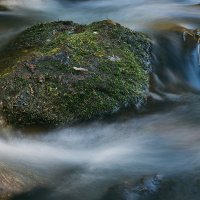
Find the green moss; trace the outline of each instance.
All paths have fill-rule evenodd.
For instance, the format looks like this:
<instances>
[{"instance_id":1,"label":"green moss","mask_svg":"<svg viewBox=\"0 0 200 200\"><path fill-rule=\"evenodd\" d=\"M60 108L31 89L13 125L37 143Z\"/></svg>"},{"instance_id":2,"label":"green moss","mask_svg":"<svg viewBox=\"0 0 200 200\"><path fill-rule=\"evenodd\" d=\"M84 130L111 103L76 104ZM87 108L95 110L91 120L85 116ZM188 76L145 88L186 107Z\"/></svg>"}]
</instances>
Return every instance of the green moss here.
<instances>
[{"instance_id":1,"label":"green moss","mask_svg":"<svg viewBox=\"0 0 200 200\"><path fill-rule=\"evenodd\" d=\"M5 7L7 6L1 5L0 6L0 12L3 11L9 11L9 8Z\"/></svg>"},{"instance_id":2,"label":"green moss","mask_svg":"<svg viewBox=\"0 0 200 200\"><path fill-rule=\"evenodd\" d=\"M75 24L71 22L57 22L37 25L27 30L21 34L6 47L0 59L0 66L4 68L1 73L0 78L0 87L2 90L0 99L3 103L2 112L9 123L19 125L38 124L38 123L55 125L61 125L74 123L78 121L91 119L115 112L121 108L127 106L135 106L140 102L145 103L146 96L144 89L148 87L148 70L150 70L150 51L151 45L149 40L143 33L137 33L112 22L108 20L91 24L87 26ZM6 59L10 60L8 63Z\"/></svg>"}]
</instances>

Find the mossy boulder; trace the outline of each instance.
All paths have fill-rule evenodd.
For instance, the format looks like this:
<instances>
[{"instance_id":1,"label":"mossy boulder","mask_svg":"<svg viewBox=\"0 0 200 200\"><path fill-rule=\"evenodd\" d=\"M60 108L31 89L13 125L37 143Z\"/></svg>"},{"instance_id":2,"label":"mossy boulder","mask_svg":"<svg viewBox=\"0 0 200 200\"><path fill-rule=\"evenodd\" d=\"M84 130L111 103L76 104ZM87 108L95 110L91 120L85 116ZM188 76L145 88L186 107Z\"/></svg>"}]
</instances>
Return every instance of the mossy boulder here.
<instances>
[{"instance_id":1,"label":"mossy boulder","mask_svg":"<svg viewBox=\"0 0 200 200\"><path fill-rule=\"evenodd\" d=\"M54 125L52 126L69 125L84 120L94 119L96 117L100 117L111 114L122 108L129 106L135 107L145 104L147 96L146 91L148 87L149 71L151 71L151 43L148 37L144 34L135 32L109 20L97 22L87 25L81 25L68 21L62 21L36 25L24 31L9 43L0 53L0 112L4 119L10 124L18 126L24 126L37 124Z\"/></svg>"},{"instance_id":2,"label":"mossy boulder","mask_svg":"<svg viewBox=\"0 0 200 200\"><path fill-rule=\"evenodd\" d=\"M0 6L0 12L3 11L9 11L9 8L5 7L7 6L1 5Z\"/></svg>"}]
</instances>

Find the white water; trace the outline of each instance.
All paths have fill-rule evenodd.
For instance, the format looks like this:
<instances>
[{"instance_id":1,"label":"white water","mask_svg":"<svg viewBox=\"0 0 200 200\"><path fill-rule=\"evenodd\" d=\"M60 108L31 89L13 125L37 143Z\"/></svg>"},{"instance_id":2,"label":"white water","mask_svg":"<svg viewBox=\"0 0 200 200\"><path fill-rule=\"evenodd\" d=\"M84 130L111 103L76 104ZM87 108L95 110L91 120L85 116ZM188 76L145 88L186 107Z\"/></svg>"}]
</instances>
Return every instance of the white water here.
<instances>
[{"instance_id":1,"label":"white water","mask_svg":"<svg viewBox=\"0 0 200 200\"><path fill-rule=\"evenodd\" d=\"M108 19L112 19L121 23L131 28L138 29L136 30L146 29L147 25L148 25L156 20L169 19L173 20L181 17L188 18L194 17L195 18L199 18L199 10L194 8L188 8L187 5L200 3L198 0L191 1L189 0L182 1L164 0L155 1L157 0L136 0L138 1L126 0L122 1L118 0L86 0L84 1L62 0L1 0L1 4L5 5L12 9L17 15L27 15L28 19L35 11L35 15L44 19L45 20L49 19L50 20L72 20L83 23L88 23L97 20ZM187 26L193 25L181 20L181 23L187 24Z\"/></svg>"},{"instance_id":2,"label":"white water","mask_svg":"<svg viewBox=\"0 0 200 200\"><path fill-rule=\"evenodd\" d=\"M56 165L74 165L87 166L86 169L93 169L97 168L101 169L112 170L125 167L130 164L130 170L134 172L143 173L146 171L158 170L161 172L172 172L177 168L181 168L183 171L200 164L198 160L200 157L199 152L200 148L198 144L200 137L198 133L199 126L197 122L192 123L193 115L199 115L199 112L194 110L195 108L190 105L183 105L172 111L149 115L135 119L130 119L126 121L113 123L94 123L80 127L69 128L55 132L51 132L47 135L43 136L35 136L35 138L13 137L9 137L0 141L1 147L0 152L1 158L7 162L20 161L32 166L46 169L48 164L50 168ZM185 164L193 161L197 161L195 165L189 166ZM191 155L189 157L185 156L187 153Z\"/></svg>"},{"instance_id":3,"label":"white water","mask_svg":"<svg viewBox=\"0 0 200 200\"><path fill-rule=\"evenodd\" d=\"M88 125L51 132L46 135L25 137L23 135L16 137L16 133L8 132L4 132L3 137L0 141L0 157L3 168L12 169L12 175L15 179L15 173L23 177L21 181L24 189L39 185L51 186L61 194L67 196L73 196L73 199L97 199L101 197L105 189L119 182L129 180L138 180L138 178L148 175L161 174L165 176L190 172L194 171L200 167L200 148L199 144L200 140L199 129L200 109L197 109L199 98L200 97L196 96L190 99L189 103L177 107L169 111L164 111L123 121L118 121L110 123L97 122ZM30 174L36 177L31 181ZM64 187L59 191L58 187ZM96 188L95 191L90 188ZM79 191L78 195L75 190Z\"/></svg>"},{"instance_id":4,"label":"white water","mask_svg":"<svg viewBox=\"0 0 200 200\"><path fill-rule=\"evenodd\" d=\"M42 11L51 9L56 8L54 7L59 5L58 4L55 0L27 0L29 1L25 0L1 0L1 4L4 5L8 6L10 8L15 10L16 9L21 9L19 8L23 9L38 10Z\"/></svg>"}]
</instances>

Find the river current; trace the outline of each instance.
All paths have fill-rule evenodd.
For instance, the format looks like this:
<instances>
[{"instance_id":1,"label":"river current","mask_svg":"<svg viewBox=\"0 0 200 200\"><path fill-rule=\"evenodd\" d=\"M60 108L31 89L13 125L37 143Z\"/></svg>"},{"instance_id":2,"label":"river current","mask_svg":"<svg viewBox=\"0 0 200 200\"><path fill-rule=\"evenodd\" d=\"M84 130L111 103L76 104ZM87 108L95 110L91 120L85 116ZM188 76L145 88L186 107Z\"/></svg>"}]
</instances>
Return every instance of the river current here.
<instances>
[{"instance_id":1,"label":"river current","mask_svg":"<svg viewBox=\"0 0 200 200\"><path fill-rule=\"evenodd\" d=\"M104 19L111 19L120 23L125 26L138 31L142 31L150 35L153 43L154 69L154 86L150 93L153 103L150 109L136 116L131 113L124 113L111 119L92 122L73 127L50 131L41 129L40 131L30 130L21 131L10 128L0 128L0 198L15 200L126 200L199 200L200 196L200 100L199 92L200 88L200 69L199 42L186 37L190 30L200 29L200 8L199 1L191 0L76 0L0 0L0 5L6 5L10 10L0 12L0 48L12 38L26 28L36 23L59 20L71 20L81 23L87 23ZM182 29L180 35L175 34L172 30L175 26Z\"/></svg>"}]
</instances>

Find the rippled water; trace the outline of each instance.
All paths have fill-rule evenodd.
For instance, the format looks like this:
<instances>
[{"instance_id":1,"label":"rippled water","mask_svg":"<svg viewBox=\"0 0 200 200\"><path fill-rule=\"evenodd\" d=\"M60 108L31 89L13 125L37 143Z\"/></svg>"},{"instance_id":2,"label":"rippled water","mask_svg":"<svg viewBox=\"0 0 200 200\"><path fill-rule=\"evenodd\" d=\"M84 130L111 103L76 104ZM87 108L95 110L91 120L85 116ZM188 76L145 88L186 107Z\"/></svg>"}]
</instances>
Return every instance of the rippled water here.
<instances>
[{"instance_id":1,"label":"rippled water","mask_svg":"<svg viewBox=\"0 0 200 200\"><path fill-rule=\"evenodd\" d=\"M0 37L1 47L15 35L27 27L38 22L42 22L54 20L72 20L83 23L88 23L96 20L107 19L112 19L130 28L148 33L152 37L154 46L154 66L156 85L152 94L160 103L155 105L150 112L136 117L131 115L118 117L107 122L95 122L85 125L50 132L46 131L36 135L1 128L0 147L0 195L5 196L10 193L21 194L10 199L28 200L32 199L51 200L63 199L74 200L139 200L174 200L199 199L200 193L200 144L199 126L200 116L200 98L198 94L200 89L199 50L198 41L186 40L183 35L185 29L195 29L200 27L200 6L196 5L199 1L147 0L84 0L80 1L48 0L1 0L0 4L8 6L9 11L0 12ZM184 30L177 34L172 31L172 27L180 28ZM156 177L163 177L159 182Z\"/></svg>"}]
</instances>

